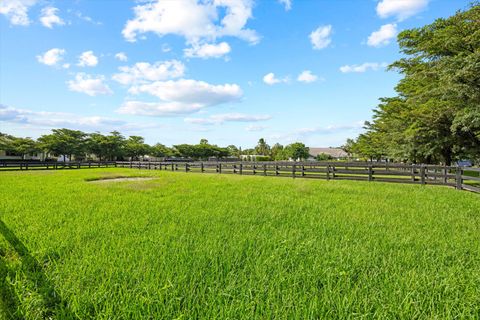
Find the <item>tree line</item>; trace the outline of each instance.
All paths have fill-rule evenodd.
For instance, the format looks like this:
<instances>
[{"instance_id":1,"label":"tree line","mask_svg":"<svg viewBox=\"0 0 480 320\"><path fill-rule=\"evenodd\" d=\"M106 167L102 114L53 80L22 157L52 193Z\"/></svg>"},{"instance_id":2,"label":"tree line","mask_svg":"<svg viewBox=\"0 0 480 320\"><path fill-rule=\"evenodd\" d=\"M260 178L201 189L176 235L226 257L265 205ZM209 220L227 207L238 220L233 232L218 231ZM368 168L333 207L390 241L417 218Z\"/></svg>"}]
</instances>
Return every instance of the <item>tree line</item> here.
<instances>
[{"instance_id":1,"label":"tree line","mask_svg":"<svg viewBox=\"0 0 480 320\"><path fill-rule=\"evenodd\" d=\"M468 8L446 19L441 18L424 27L407 30L400 33L397 40L404 57L390 65L389 69L397 70L403 77L395 88L397 95L393 97L381 98L380 103L373 112L373 120L365 123L366 132L360 135L354 140L349 140L344 147L347 152L356 154L369 159L390 159L396 161L416 163L442 163L449 165L456 160L467 159L480 162L480 6L477 0Z\"/></svg>"},{"instance_id":2,"label":"tree line","mask_svg":"<svg viewBox=\"0 0 480 320\"><path fill-rule=\"evenodd\" d=\"M118 130L105 135L97 132L93 133L87 133L77 130L63 129L53 129L50 134L42 135L37 139L17 137L0 132L0 150L20 156L24 159L27 155L40 152L61 157L64 162L68 159L85 160L90 160L92 154L100 161L131 160L140 160L147 156L159 158L180 158L198 160L206 160L212 158L220 159L228 157L244 158L248 160L266 161L271 160L303 160L309 158L309 148L302 143L298 142L283 146L277 143L271 148L262 137L255 148L243 150L239 147L232 145L221 147L211 144L205 139L201 139L198 144L180 144L168 147L160 143L152 145L147 144L142 136L130 136L126 138Z\"/></svg>"}]
</instances>

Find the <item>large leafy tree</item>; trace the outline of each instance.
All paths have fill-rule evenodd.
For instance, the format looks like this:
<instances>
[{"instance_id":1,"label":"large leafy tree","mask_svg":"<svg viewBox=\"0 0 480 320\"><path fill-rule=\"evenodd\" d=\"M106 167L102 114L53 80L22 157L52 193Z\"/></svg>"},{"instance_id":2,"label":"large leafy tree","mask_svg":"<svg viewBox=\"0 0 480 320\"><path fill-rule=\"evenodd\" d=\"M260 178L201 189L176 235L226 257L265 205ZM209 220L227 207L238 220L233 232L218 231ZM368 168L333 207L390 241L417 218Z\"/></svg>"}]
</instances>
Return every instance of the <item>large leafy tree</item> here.
<instances>
[{"instance_id":1,"label":"large leafy tree","mask_svg":"<svg viewBox=\"0 0 480 320\"><path fill-rule=\"evenodd\" d=\"M133 160L138 160L139 158L144 156L150 153L151 149L149 145L144 142L144 138L139 136L130 136L125 142L125 155Z\"/></svg>"},{"instance_id":2,"label":"large leafy tree","mask_svg":"<svg viewBox=\"0 0 480 320\"><path fill-rule=\"evenodd\" d=\"M269 146L264 138L260 138L255 148L255 152L259 155L269 155L270 151L270 146Z\"/></svg>"},{"instance_id":3,"label":"large leafy tree","mask_svg":"<svg viewBox=\"0 0 480 320\"><path fill-rule=\"evenodd\" d=\"M298 142L296 142L286 146L284 150L286 155L290 158L294 160L304 160L308 158L309 156L309 148L305 146L305 144Z\"/></svg>"},{"instance_id":4,"label":"large leafy tree","mask_svg":"<svg viewBox=\"0 0 480 320\"><path fill-rule=\"evenodd\" d=\"M73 155L74 156L79 159L84 157L86 144L86 135L84 132L77 130L64 129L53 129L51 134L43 135L38 139L40 148L50 153L63 156L63 159L65 162L67 155L71 160Z\"/></svg>"},{"instance_id":5,"label":"large leafy tree","mask_svg":"<svg viewBox=\"0 0 480 320\"><path fill-rule=\"evenodd\" d=\"M368 158L392 158L411 162L444 163L448 165L454 160L464 157L480 158L480 5L475 1L468 10L458 12L450 18L437 20L433 23L424 27L406 30L399 34L398 41L401 51L405 57L393 63L390 68L398 71L403 77L396 87L397 97L381 99L381 103L374 112L373 121L367 124L367 131L358 138L353 149Z\"/></svg>"},{"instance_id":6,"label":"large leafy tree","mask_svg":"<svg viewBox=\"0 0 480 320\"><path fill-rule=\"evenodd\" d=\"M17 154L22 156L22 159L25 159L25 155L33 153L39 150L37 142L32 139L28 137L24 138L14 138L11 142L11 149Z\"/></svg>"}]
</instances>

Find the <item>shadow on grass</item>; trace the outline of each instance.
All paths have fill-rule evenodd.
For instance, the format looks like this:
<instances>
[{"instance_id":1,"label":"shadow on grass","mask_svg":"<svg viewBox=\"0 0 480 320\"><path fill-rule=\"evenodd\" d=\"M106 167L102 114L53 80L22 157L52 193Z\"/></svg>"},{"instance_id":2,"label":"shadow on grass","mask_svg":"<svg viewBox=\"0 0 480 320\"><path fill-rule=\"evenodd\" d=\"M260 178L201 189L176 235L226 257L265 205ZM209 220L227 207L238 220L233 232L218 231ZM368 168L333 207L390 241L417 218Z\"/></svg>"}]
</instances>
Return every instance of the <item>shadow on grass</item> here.
<instances>
[{"instance_id":1,"label":"shadow on grass","mask_svg":"<svg viewBox=\"0 0 480 320\"><path fill-rule=\"evenodd\" d=\"M52 282L47 278L43 269L37 260L33 257L25 246L5 224L1 219L0 221L0 233L5 238L21 259L22 269L28 280L35 284L37 294L41 296L44 302L42 313L42 318L47 319L78 319L70 312L67 304L56 291ZM15 272L9 269L3 257L0 257L0 297L2 301L0 301L0 315L3 310L8 319L19 319L23 318L21 314L20 306L20 302L12 287L7 282L7 277L9 274L11 278L15 278Z\"/></svg>"}]
</instances>

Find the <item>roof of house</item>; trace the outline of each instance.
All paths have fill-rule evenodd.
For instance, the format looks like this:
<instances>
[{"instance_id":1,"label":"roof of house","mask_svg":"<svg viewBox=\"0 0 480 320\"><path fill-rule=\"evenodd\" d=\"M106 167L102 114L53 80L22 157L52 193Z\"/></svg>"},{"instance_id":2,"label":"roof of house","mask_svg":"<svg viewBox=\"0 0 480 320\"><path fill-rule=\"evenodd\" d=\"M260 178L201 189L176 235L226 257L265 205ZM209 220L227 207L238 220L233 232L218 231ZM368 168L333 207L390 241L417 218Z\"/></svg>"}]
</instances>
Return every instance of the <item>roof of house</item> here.
<instances>
[{"instance_id":1,"label":"roof of house","mask_svg":"<svg viewBox=\"0 0 480 320\"><path fill-rule=\"evenodd\" d=\"M312 147L308 149L311 156L315 157L320 154L326 154L331 156L335 158L340 158L347 157L348 155L345 151L339 148L318 148Z\"/></svg>"}]
</instances>

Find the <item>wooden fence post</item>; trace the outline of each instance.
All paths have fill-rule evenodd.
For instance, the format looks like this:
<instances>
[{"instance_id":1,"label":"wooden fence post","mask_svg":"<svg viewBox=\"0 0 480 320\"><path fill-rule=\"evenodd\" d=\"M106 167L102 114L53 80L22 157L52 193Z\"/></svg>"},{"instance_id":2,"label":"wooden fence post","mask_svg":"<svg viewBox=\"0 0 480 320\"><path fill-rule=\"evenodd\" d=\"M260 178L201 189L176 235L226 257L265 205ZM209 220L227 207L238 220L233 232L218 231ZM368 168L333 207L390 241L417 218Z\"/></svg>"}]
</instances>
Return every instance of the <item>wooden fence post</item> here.
<instances>
[{"instance_id":1,"label":"wooden fence post","mask_svg":"<svg viewBox=\"0 0 480 320\"><path fill-rule=\"evenodd\" d=\"M374 166L370 165L368 167L368 181L373 181L373 167Z\"/></svg>"},{"instance_id":2,"label":"wooden fence post","mask_svg":"<svg viewBox=\"0 0 480 320\"><path fill-rule=\"evenodd\" d=\"M292 177L295 178L296 174L296 167L295 163L292 167Z\"/></svg>"},{"instance_id":3,"label":"wooden fence post","mask_svg":"<svg viewBox=\"0 0 480 320\"><path fill-rule=\"evenodd\" d=\"M201 162L201 172L204 173L204 164L205 163Z\"/></svg>"},{"instance_id":4,"label":"wooden fence post","mask_svg":"<svg viewBox=\"0 0 480 320\"><path fill-rule=\"evenodd\" d=\"M253 168L253 175L257 174L256 173L256 166L254 163Z\"/></svg>"},{"instance_id":5,"label":"wooden fence post","mask_svg":"<svg viewBox=\"0 0 480 320\"><path fill-rule=\"evenodd\" d=\"M330 165L327 165L327 173L326 171L327 175L327 180L330 180Z\"/></svg>"},{"instance_id":6,"label":"wooden fence post","mask_svg":"<svg viewBox=\"0 0 480 320\"><path fill-rule=\"evenodd\" d=\"M220 162L218 165L218 171L221 175L222 171L222 166Z\"/></svg>"},{"instance_id":7,"label":"wooden fence post","mask_svg":"<svg viewBox=\"0 0 480 320\"><path fill-rule=\"evenodd\" d=\"M275 168L275 175L278 176L279 174L279 167L276 163Z\"/></svg>"},{"instance_id":8,"label":"wooden fence post","mask_svg":"<svg viewBox=\"0 0 480 320\"><path fill-rule=\"evenodd\" d=\"M264 164L263 167L264 176L268 175L267 174L267 171L266 164Z\"/></svg>"},{"instance_id":9,"label":"wooden fence post","mask_svg":"<svg viewBox=\"0 0 480 320\"><path fill-rule=\"evenodd\" d=\"M423 165L421 165L420 170L420 174L421 184L424 185L425 185L426 181L426 173L425 166Z\"/></svg>"},{"instance_id":10,"label":"wooden fence post","mask_svg":"<svg viewBox=\"0 0 480 320\"><path fill-rule=\"evenodd\" d=\"M336 176L335 171L335 166L330 167L332 168L332 180L334 180Z\"/></svg>"},{"instance_id":11,"label":"wooden fence post","mask_svg":"<svg viewBox=\"0 0 480 320\"><path fill-rule=\"evenodd\" d=\"M233 174L236 174L236 168L237 168L236 164L233 164Z\"/></svg>"},{"instance_id":12,"label":"wooden fence post","mask_svg":"<svg viewBox=\"0 0 480 320\"><path fill-rule=\"evenodd\" d=\"M302 177L306 176L305 175L305 167L306 166L302 165L301 172Z\"/></svg>"},{"instance_id":13,"label":"wooden fence post","mask_svg":"<svg viewBox=\"0 0 480 320\"><path fill-rule=\"evenodd\" d=\"M240 169L239 172L240 170L240 175L243 175L243 163L240 163Z\"/></svg>"},{"instance_id":14,"label":"wooden fence post","mask_svg":"<svg viewBox=\"0 0 480 320\"><path fill-rule=\"evenodd\" d=\"M457 166L456 171L456 189L461 190L462 190L463 186L462 188L463 181L462 176L463 171L461 167L459 166Z\"/></svg>"}]
</instances>

